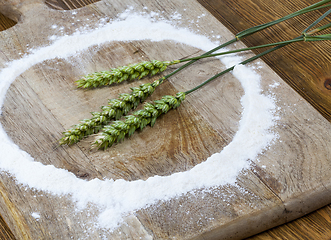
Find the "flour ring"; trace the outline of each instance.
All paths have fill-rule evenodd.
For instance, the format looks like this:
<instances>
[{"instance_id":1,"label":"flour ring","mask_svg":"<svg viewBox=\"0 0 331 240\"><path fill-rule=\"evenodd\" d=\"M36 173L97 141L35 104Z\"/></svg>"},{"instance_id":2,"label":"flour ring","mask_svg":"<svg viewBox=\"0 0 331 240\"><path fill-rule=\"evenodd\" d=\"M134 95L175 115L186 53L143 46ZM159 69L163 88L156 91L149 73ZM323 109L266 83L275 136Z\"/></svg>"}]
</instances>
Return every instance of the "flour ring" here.
<instances>
[{"instance_id":1,"label":"flour ring","mask_svg":"<svg viewBox=\"0 0 331 240\"><path fill-rule=\"evenodd\" d=\"M102 180L96 179L86 181L78 178L66 170L56 168L52 165L47 165L37 162L27 153L19 149L9 138L1 126L0 131L1 144L0 151L6 151L7 157L0 159L0 168L15 176L17 182L38 190L49 192L56 195L70 194L80 207L84 207L89 202L99 205L103 210L99 218L101 226L113 229L121 222L123 214L142 208L159 200L167 200L195 189L234 183L239 172L248 165L247 159L254 159L270 142L274 138L273 134L267 132L274 123L272 114L270 110L274 108L272 101L266 96L261 94L261 90L259 85L260 79L251 69L243 66L237 66L233 74L245 72L245 74L239 74L239 79L246 93L242 98L243 112L238 131L229 145L224 148L222 152L211 156L204 162L185 172L177 173L165 177L157 176L151 177L145 181L141 180L129 182L121 179L115 181L111 179ZM78 33L60 38L51 45L34 50L31 54L10 63L0 73L0 105L2 107L6 92L13 81L21 74L36 64L49 59L69 57L93 45L101 44L107 41L120 41L147 40L156 41L171 40L192 46L206 51L217 46L206 37L193 33L186 29L176 28L169 23L159 22L151 22L148 18L138 15L132 15L125 20L115 21L95 30L85 33ZM255 105L251 98L257 98L259 103L267 102L264 108L258 105L263 121L258 127L250 119L255 114L254 109ZM130 29L130 21L133 23L139 21L142 26L149 25L144 31L134 28ZM71 44L73 48L65 52L61 51L61 44ZM245 152L248 148L246 139L255 139L261 140L251 143L249 152ZM126 37L119 33L123 30L130 34ZM32 177L26 169L34 169ZM87 42L83 39L95 39L95 42ZM264 135L262 139L257 137L262 131ZM230 160L236 159L236 165L231 164ZM239 152L235 150L238 146L244 150ZM245 75L245 79L240 79L240 75ZM211 173L207 175L203 173L207 171ZM176 188L169 188L176 184ZM112 218L106 218L111 214Z\"/></svg>"}]
</instances>

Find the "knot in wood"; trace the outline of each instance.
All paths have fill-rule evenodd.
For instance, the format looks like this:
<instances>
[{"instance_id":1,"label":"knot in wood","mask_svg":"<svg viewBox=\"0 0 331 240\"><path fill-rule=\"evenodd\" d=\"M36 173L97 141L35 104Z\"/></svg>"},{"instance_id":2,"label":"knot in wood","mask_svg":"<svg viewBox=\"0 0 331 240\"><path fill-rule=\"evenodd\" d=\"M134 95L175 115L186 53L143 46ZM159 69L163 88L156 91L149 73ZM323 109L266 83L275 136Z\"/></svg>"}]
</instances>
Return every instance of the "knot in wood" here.
<instances>
[{"instance_id":1,"label":"knot in wood","mask_svg":"<svg viewBox=\"0 0 331 240\"><path fill-rule=\"evenodd\" d=\"M326 89L331 90L331 78L329 78L325 80L324 85Z\"/></svg>"}]
</instances>

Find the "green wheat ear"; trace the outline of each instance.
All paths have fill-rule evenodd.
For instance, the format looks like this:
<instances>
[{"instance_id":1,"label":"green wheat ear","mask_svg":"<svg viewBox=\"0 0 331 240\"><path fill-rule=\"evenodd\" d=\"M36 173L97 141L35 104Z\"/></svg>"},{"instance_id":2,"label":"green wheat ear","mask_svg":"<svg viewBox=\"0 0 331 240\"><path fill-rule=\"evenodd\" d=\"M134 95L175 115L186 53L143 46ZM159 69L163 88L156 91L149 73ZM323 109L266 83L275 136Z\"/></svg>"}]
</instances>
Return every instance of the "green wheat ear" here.
<instances>
[{"instance_id":1,"label":"green wheat ear","mask_svg":"<svg viewBox=\"0 0 331 240\"><path fill-rule=\"evenodd\" d=\"M306 8L272 22L253 27L237 34L235 38L217 47L198 57L163 62L159 61L144 62L132 65L125 66L107 71L91 74L82 79L77 81L78 87L85 88L102 86L120 82L128 79L141 78L149 74L153 75L164 70L170 65L182 62L190 61L174 71L151 84L142 85L137 88L132 88L132 94L121 94L119 99L110 100L110 106L106 106L102 107L102 112L94 112L92 119L86 119L72 128L63 133L64 137L60 140L60 144L70 144L78 142L82 138L90 134L98 132L103 126L107 124L113 119L118 119L130 109L134 108L154 91L155 87L159 85L166 79L185 68L199 59L202 58L232 53L235 51L231 51L215 54L211 53L254 33L269 27L275 24L302 14L331 6L331 5L322 5L331 1L331 0L323 0ZM220 73L212 77L201 84L184 93L179 93L176 97L166 96L152 104L146 104L143 110L135 112L135 115L127 116L125 121L116 121L111 125L104 128L105 132L98 135L95 145L100 148L106 149L114 143L122 140L126 136L130 136L135 132L137 128L143 128L149 124L153 126L158 116L163 113L166 113L169 109L178 107L187 94L190 94L216 78L234 69L234 65ZM288 41L251 47L250 49L277 45L276 46L242 62L239 64L246 64L262 56L287 45L293 42L304 41L308 42L312 41L331 40L331 34L312 36L311 35L331 27L331 22L308 32L306 32L331 13L330 9L301 33L303 35ZM246 49L235 50L236 52L250 50Z\"/></svg>"},{"instance_id":2,"label":"green wheat ear","mask_svg":"<svg viewBox=\"0 0 331 240\"><path fill-rule=\"evenodd\" d=\"M162 79L158 79L152 83L143 84L138 87L131 88L132 92L130 94L126 93L121 93L118 99L110 99L107 106L102 106L100 112L92 112L93 117L90 119L85 119L80 121L80 123L73 126L69 129L62 133L64 135L59 141L60 146L65 144L70 145L78 142L82 139L92 134L98 133L104 125L108 124L112 120L116 120L120 119L123 115L127 115L130 110L135 108L149 96L154 92L156 87L162 83Z\"/></svg>"},{"instance_id":3,"label":"green wheat ear","mask_svg":"<svg viewBox=\"0 0 331 240\"><path fill-rule=\"evenodd\" d=\"M180 92L175 96L163 96L161 100L157 100L152 103L145 103L143 110L136 111L133 115L126 116L124 121L116 121L111 124L106 126L102 129L103 131L96 136L96 140L92 146L97 148L105 150L109 147L111 147L114 143L118 143L124 140L125 137L129 137L138 129L143 130L147 125L154 126L156 120L160 115L168 112L169 110L177 108L185 98L185 93Z\"/></svg>"},{"instance_id":4,"label":"green wheat ear","mask_svg":"<svg viewBox=\"0 0 331 240\"><path fill-rule=\"evenodd\" d=\"M145 61L138 63L126 66L115 68L110 71L94 72L96 73L89 74L78 80L76 82L78 88L94 88L102 86L109 85L116 83L120 83L127 80L132 80L137 78L140 79L148 75L152 76L158 73L162 72L167 69L168 66L174 64L178 63L178 61L163 61L153 60L151 61Z\"/></svg>"}]
</instances>

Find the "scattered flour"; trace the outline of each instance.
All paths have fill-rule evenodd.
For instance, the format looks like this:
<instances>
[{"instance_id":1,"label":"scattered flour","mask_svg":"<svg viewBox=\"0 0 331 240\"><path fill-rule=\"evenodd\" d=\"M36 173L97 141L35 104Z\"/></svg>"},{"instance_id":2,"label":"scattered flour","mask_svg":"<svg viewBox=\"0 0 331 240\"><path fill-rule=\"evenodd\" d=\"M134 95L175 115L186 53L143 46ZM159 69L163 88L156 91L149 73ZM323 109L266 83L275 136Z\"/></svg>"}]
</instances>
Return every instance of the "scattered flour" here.
<instances>
[{"instance_id":1,"label":"scattered flour","mask_svg":"<svg viewBox=\"0 0 331 240\"><path fill-rule=\"evenodd\" d=\"M36 212L34 212L30 215L33 217L37 220L41 219L40 218L40 214Z\"/></svg>"},{"instance_id":2,"label":"scattered flour","mask_svg":"<svg viewBox=\"0 0 331 240\"><path fill-rule=\"evenodd\" d=\"M176 12L173 13L173 15L171 15L171 18L174 20L178 20L182 19L182 15L176 11Z\"/></svg>"},{"instance_id":3,"label":"scattered flour","mask_svg":"<svg viewBox=\"0 0 331 240\"><path fill-rule=\"evenodd\" d=\"M268 86L271 88L277 88L280 84L277 82L274 83Z\"/></svg>"},{"instance_id":4,"label":"scattered flour","mask_svg":"<svg viewBox=\"0 0 331 240\"><path fill-rule=\"evenodd\" d=\"M145 181L141 180L131 181L107 179L103 180L95 179L88 181L80 179L66 170L57 168L52 165L45 165L35 161L28 153L23 151L9 139L1 125L0 128L0 150L3 154L0 161L0 167L2 171L6 171L13 175L18 182L35 189L49 192L56 195L70 194L78 207L84 208L88 202L98 205L102 211L99 217L99 223L101 227L112 229L116 228L122 221L122 216L126 214L154 203L159 200L167 200L199 188L205 188L227 184L234 184L239 173L243 168L249 167L248 159L256 159L259 153L268 146L275 136L269 129L274 125L275 119L272 112L275 108L274 101L261 93L260 78L253 70L245 66L239 65L233 71L234 76L240 81L244 89L245 93L241 100L243 108L242 117L239 123L239 128L231 143L220 152L211 156L204 162L185 172L177 173L167 176L159 176L151 177ZM206 51L217 46L205 36L199 35L182 28L176 28L170 24L163 21L151 21L148 17L135 14L126 15L126 13L121 15L119 19L90 32L78 32L70 36L58 38L51 45L35 49L28 55L20 59L10 62L0 73L0 106L2 106L7 91L11 83L22 73L34 65L48 59L68 57L85 50L90 46L101 44L108 41L127 41L147 39L153 41L171 40L192 46ZM228 66L239 63L241 59L234 55L220 58L223 63ZM40 217L37 212L31 215L36 218Z\"/></svg>"}]
</instances>

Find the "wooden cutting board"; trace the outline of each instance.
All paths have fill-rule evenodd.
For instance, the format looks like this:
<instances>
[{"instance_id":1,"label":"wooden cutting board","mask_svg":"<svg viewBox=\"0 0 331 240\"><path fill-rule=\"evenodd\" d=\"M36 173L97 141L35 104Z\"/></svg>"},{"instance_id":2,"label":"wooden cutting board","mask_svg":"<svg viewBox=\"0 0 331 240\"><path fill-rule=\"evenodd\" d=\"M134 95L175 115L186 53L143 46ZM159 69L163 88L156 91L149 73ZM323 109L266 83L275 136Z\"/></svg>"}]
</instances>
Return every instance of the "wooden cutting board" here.
<instances>
[{"instance_id":1,"label":"wooden cutting board","mask_svg":"<svg viewBox=\"0 0 331 240\"><path fill-rule=\"evenodd\" d=\"M135 212L126 217L126 223L113 233L97 228L91 221L98 211L92 208L87 211L77 213L70 197L60 197L20 186L10 173L1 172L1 213L17 239L101 239L103 235L111 239L228 239L243 238L296 218L331 202L330 184L331 152L329 145L331 141L330 124L304 100L284 83L269 67L262 63L262 68L256 69L262 77L262 86L265 91L275 82L281 84L273 90L281 111L277 129L279 140L244 172L238 176L236 185L221 186L206 195L198 190L194 196L187 194L170 201L165 201ZM107 99L116 97L137 82L89 91L76 90L74 81L83 74L150 59L175 59L201 53L199 49L171 42L130 41L126 42L111 42L80 53L79 58L49 60L33 66L18 77L9 89L2 109L1 124L13 141L37 161L70 171L79 178L89 180L96 178L124 179L130 181L148 178L157 175L166 175L187 170L205 160L214 153L219 152L230 143L237 129L241 111L240 100L243 92L238 81L230 74L206 86L203 90L188 96L183 105L160 120L154 128L148 128L133 138L104 152L89 151L88 140L74 146L56 148L56 142L61 136L61 132L79 120L89 116L89 112L98 110L100 105L106 105ZM102 1L74 11L58 11L47 8L42 1L28 1L12 6L8 1L4 13L20 20L17 25L1 33L0 50L0 68L4 68L8 62L19 58L31 48L48 45L54 32L52 25L65 26L63 34L71 34L87 25L95 26L103 19L108 21L132 6L136 12L153 11L169 19L176 12L182 16L182 25L202 34L220 36L224 42L233 38L232 34L195 1L167 1L151 3L142 3L135 1ZM199 83L216 73L224 67L207 60L200 65L194 65L187 71L174 77L155 93L154 100L163 95L190 88L192 84L191 79ZM37 209L41 216L37 219L30 215ZM152 77L140 82L151 82L159 77ZM213 105L205 104L213 98ZM238 43L236 47L244 47Z\"/></svg>"}]
</instances>

